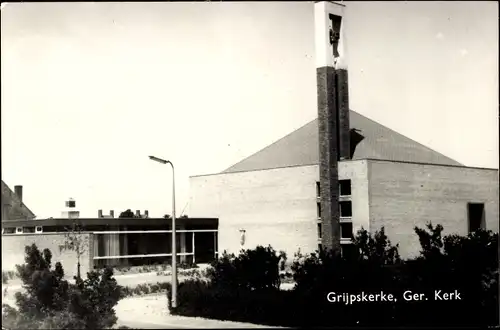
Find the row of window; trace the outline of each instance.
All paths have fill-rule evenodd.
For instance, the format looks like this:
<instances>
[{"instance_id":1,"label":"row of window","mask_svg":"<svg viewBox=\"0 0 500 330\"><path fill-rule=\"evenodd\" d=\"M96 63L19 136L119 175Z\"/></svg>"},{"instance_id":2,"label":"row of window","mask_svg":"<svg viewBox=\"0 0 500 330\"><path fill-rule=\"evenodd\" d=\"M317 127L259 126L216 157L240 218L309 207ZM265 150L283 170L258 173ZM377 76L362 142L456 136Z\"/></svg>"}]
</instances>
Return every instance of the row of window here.
<instances>
[{"instance_id":1,"label":"row of window","mask_svg":"<svg viewBox=\"0 0 500 330\"><path fill-rule=\"evenodd\" d=\"M347 196L351 196L351 180L347 179L348 180L339 180L339 195L342 197ZM319 198L321 195L321 189L320 182L316 182L316 196Z\"/></svg>"},{"instance_id":2,"label":"row of window","mask_svg":"<svg viewBox=\"0 0 500 330\"><path fill-rule=\"evenodd\" d=\"M43 232L43 228L40 226L36 226L31 227L10 227L2 228L2 234L14 234L33 233L41 233Z\"/></svg>"},{"instance_id":3,"label":"row of window","mask_svg":"<svg viewBox=\"0 0 500 330\"><path fill-rule=\"evenodd\" d=\"M349 221L352 216L352 201L348 200L339 201L339 214L341 218L348 220L340 223L340 237L343 239L351 239L353 236L353 226L352 221ZM339 180L339 193L340 197L346 197L351 196L351 180ZM317 216L318 220L321 220L321 203L317 200ZM316 188L317 198L319 199L321 195L321 191L320 182L316 182ZM321 239L322 237L322 223L318 222L317 226L318 234L318 238Z\"/></svg>"},{"instance_id":4,"label":"row of window","mask_svg":"<svg viewBox=\"0 0 500 330\"><path fill-rule=\"evenodd\" d=\"M342 239L349 239L353 238L353 226L352 222L342 222L344 223L340 223L340 235ZM320 240L322 237L322 223L317 223L318 236Z\"/></svg>"},{"instance_id":5,"label":"row of window","mask_svg":"<svg viewBox=\"0 0 500 330\"><path fill-rule=\"evenodd\" d=\"M352 216L352 202L350 201L340 201L339 204L339 208L340 218L351 218ZM321 219L321 203L317 201L317 215L318 219Z\"/></svg>"}]
</instances>

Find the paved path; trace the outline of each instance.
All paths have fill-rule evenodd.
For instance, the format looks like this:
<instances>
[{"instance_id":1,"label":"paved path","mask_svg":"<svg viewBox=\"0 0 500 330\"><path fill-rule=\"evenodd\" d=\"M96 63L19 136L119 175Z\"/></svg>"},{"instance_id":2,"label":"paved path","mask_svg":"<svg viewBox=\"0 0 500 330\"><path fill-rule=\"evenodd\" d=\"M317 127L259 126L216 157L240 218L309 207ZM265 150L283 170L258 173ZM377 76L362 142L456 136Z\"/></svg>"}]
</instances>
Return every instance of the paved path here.
<instances>
[{"instance_id":1,"label":"paved path","mask_svg":"<svg viewBox=\"0 0 500 330\"><path fill-rule=\"evenodd\" d=\"M165 293L160 293L141 296L130 297L120 300L115 309L118 320L118 326L123 325L133 328L147 329L178 328L269 328L268 326L264 326L246 323L233 322L181 316L171 315L168 309L168 301ZM144 273L140 274L134 274L118 275L114 277L117 279L118 284L134 287L139 284L146 283L166 282L170 280L170 276L156 275L156 273ZM7 296L3 298L2 302L14 306L14 293L23 290L21 284L16 284L12 283L7 285ZM293 288L293 284L285 283L281 287L286 290ZM2 293L6 286L2 285ZM180 276L179 280L184 279Z\"/></svg>"},{"instance_id":2,"label":"paved path","mask_svg":"<svg viewBox=\"0 0 500 330\"><path fill-rule=\"evenodd\" d=\"M168 308L168 301L165 293L161 294L154 294L143 296L126 298L121 300L115 309L119 320L118 325L125 325L132 328L157 329L164 328L193 328L197 329L206 328L270 328L267 326L237 322L215 320L200 318L179 316L170 314Z\"/></svg>"}]
</instances>

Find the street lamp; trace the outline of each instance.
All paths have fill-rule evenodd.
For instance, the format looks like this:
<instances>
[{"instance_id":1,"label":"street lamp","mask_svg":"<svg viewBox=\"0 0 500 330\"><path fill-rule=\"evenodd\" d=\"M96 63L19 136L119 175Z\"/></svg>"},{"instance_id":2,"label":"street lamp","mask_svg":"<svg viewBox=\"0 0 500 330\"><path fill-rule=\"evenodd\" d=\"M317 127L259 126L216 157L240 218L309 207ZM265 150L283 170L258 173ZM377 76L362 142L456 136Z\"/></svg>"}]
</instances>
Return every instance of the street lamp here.
<instances>
[{"instance_id":1,"label":"street lamp","mask_svg":"<svg viewBox=\"0 0 500 330\"><path fill-rule=\"evenodd\" d=\"M176 261L177 257L176 238L176 226L175 203L175 172L173 163L170 161L155 157L156 156L148 156L152 160L158 162L162 164L170 164L172 168L172 296L171 303L173 308L177 308L177 265Z\"/></svg>"}]
</instances>

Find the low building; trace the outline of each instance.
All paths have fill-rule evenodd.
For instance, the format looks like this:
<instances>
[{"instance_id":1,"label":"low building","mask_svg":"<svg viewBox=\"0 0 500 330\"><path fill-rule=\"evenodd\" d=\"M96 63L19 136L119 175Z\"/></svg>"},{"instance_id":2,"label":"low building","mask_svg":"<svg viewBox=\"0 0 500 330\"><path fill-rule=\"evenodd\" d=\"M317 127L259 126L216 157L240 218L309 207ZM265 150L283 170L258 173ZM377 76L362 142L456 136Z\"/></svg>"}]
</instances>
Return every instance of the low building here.
<instances>
[{"instance_id":1,"label":"low building","mask_svg":"<svg viewBox=\"0 0 500 330\"><path fill-rule=\"evenodd\" d=\"M116 218L102 215L102 211L99 211L100 218L54 218L38 220L2 220L2 270L15 270L15 265L24 263L24 250L27 245L35 244L42 250L46 248L50 249L53 255L52 263L60 261L63 265L67 275L72 276L76 274L76 255L74 251L63 250L69 232L76 232L84 243L81 258L81 269L83 273L93 269L105 266L138 266L142 265L171 263L172 251L172 219L139 217L129 218ZM218 233L218 219L212 218L191 218L184 217L176 219L178 262L193 263L210 263L217 255Z\"/></svg>"}]
</instances>

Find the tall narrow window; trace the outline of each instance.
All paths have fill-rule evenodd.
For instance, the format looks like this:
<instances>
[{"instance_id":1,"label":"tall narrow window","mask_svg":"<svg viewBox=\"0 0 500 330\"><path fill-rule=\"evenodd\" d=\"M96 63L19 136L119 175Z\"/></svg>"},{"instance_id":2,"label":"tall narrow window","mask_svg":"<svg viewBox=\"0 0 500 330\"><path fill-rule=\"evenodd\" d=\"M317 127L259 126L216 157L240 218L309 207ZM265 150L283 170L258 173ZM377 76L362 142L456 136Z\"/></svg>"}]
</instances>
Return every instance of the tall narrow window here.
<instances>
[{"instance_id":1,"label":"tall narrow window","mask_svg":"<svg viewBox=\"0 0 500 330\"><path fill-rule=\"evenodd\" d=\"M469 232L474 232L478 230L479 229L486 229L485 217L484 204L482 203L469 203L468 206L468 216Z\"/></svg>"},{"instance_id":2,"label":"tall narrow window","mask_svg":"<svg viewBox=\"0 0 500 330\"><path fill-rule=\"evenodd\" d=\"M340 224L341 238L348 239L353 237L353 226L352 222L347 222L349 223L342 223Z\"/></svg>"},{"instance_id":3,"label":"tall narrow window","mask_svg":"<svg viewBox=\"0 0 500 330\"><path fill-rule=\"evenodd\" d=\"M351 180L339 180L339 184L340 196L350 196L351 194Z\"/></svg>"},{"instance_id":4,"label":"tall narrow window","mask_svg":"<svg viewBox=\"0 0 500 330\"><path fill-rule=\"evenodd\" d=\"M352 202L350 201L341 201L339 204L340 213L340 217L352 217Z\"/></svg>"},{"instance_id":5,"label":"tall narrow window","mask_svg":"<svg viewBox=\"0 0 500 330\"><path fill-rule=\"evenodd\" d=\"M318 238L322 239L320 238L322 238L322 224L320 223L317 224Z\"/></svg>"},{"instance_id":6,"label":"tall narrow window","mask_svg":"<svg viewBox=\"0 0 500 330\"><path fill-rule=\"evenodd\" d=\"M318 219L321 219L321 203L317 203L317 215Z\"/></svg>"},{"instance_id":7,"label":"tall narrow window","mask_svg":"<svg viewBox=\"0 0 500 330\"><path fill-rule=\"evenodd\" d=\"M321 194L320 186L320 182L316 182L316 196L319 198Z\"/></svg>"}]
</instances>

